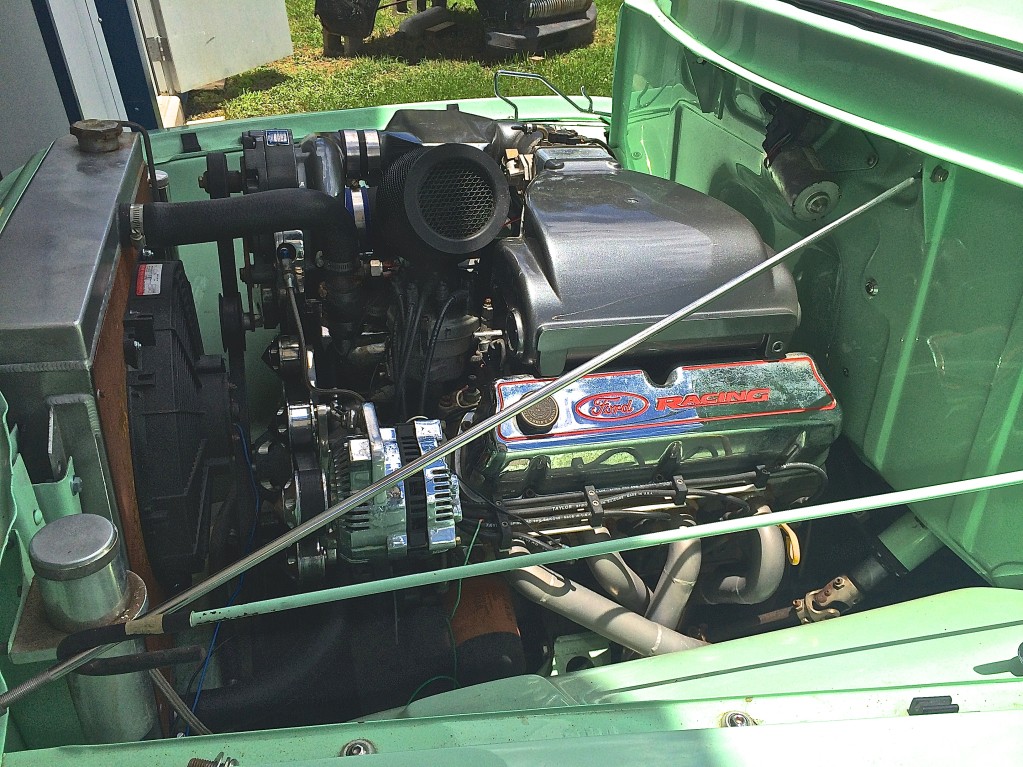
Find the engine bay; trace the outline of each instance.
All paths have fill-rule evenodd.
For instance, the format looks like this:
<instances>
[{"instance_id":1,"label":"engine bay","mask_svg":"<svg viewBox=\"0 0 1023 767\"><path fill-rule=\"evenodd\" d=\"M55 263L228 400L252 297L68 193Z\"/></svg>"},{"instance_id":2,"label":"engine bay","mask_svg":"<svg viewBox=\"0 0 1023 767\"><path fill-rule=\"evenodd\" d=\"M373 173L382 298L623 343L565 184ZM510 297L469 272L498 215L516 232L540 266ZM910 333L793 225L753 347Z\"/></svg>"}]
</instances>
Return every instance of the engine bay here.
<instances>
[{"instance_id":1,"label":"engine bay","mask_svg":"<svg viewBox=\"0 0 1023 767\"><path fill-rule=\"evenodd\" d=\"M168 398L186 412L199 401L203 416L193 427L162 434L198 461L188 468L196 488L181 505L155 493L139 509L153 570L171 593L188 586L208 562L230 563L262 539L302 524L586 360L771 255L754 227L731 207L684 187L622 168L602 141L557 126L488 120L459 111L399 110L383 131L343 131L297 138L285 129L246 132L238 171L212 153L201 181L211 203L142 203L122 209L122 224L141 253L125 323L134 346L128 377L146 379L165 419ZM827 484L823 463L842 426L839 406L810 356L789 346L800 315L792 275L781 265L624 357L525 410L479 441L433 463L289 549L270 592L355 583L443 566L771 512L817 499ZM321 644L373 671L342 709L351 716L396 706L423 692L524 673L549 661L553 637L537 630L559 616L604 636L628 658L699 646L707 637L683 620L687 603L762 605L775 596L788 563L798 564L799 538L791 528L767 527L704 553L699 541L671 546L658 579L650 584L619 555L591 558L585 584L543 567L415 592L361 604L344 634ZM187 282L173 248L198 241L219 241L223 279L220 315L228 361L203 355ZM214 728L262 725L258 701L270 683L260 680L203 690L196 713ZM261 358L280 378L280 404L266 425L246 405L244 333L259 327L276 332ZM133 453L138 487L169 459L167 441ZM153 405L129 398L133 444L147 444ZM250 436L248 469L230 447L234 430ZM231 240L241 234L248 250L238 286ZM370 637L391 632L396 645L386 653ZM184 367L169 351L189 339ZM208 490L217 471L225 473L220 496ZM210 387L232 396L210 401Z\"/></svg>"},{"instance_id":2,"label":"engine bay","mask_svg":"<svg viewBox=\"0 0 1023 767\"><path fill-rule=\"evenodd\" d=\"M116 225L128 270L118 328L123 348L124 434L140 537L134 546L122 522L131 567L152 574L149 593L176 601L203 589L205 611L145 622L145 584L115 556L118 530L95 515L77 532L61 519L42 526L30 553L39 586L36 612L62 631L58 661L128 634L175 636L169 648L128 642L135 663L177 665L177 707L162 729L170 735L300 726L355 719L457 688L528 674L553 675L696 648L756 633L832 619L860 605L879 583L907 574L942 546L910 513L863 517L855 531L813 525L766 522L774 514L843 496L870 474L845 446L838 465L862 470L830 496L828 462L842 431L842 408L813 356L797 344L801 313L795 277L743 214L705 193L622 167L598 131L481 116L449 110L399 109L381 130L344 130L295 136L289 128L248 130L239 137L241 152L205 152L198 186L209 199L169 203L160 184L116 205ZM42 530L55 540L105 541L102 555L82 552L80 561L102 561L117 582L101 615L78 616L58 582L72 582ZM139 704L136 717L93 725L122 739L141 739L157 727L152 707ZM219 285L181 253L196 244L215 244ZM139 702L141 674L122 671L116 694ZM90 707L114 688L79 686L75 706ZM491 574L446 579L444 571L489 563ZM738 532L688 539L684 531L732 524ZM550 565L515 566L516 556L556 554ZM711 303L704 300L732 278L753 275ZM205 330L213 304L222 354ZM566 551L606 543L606 553L575 557ZM659 537L664 544L632 549L621 542ZM667 323L685 305L700 307Z\"/></svg>"}]
</instances>

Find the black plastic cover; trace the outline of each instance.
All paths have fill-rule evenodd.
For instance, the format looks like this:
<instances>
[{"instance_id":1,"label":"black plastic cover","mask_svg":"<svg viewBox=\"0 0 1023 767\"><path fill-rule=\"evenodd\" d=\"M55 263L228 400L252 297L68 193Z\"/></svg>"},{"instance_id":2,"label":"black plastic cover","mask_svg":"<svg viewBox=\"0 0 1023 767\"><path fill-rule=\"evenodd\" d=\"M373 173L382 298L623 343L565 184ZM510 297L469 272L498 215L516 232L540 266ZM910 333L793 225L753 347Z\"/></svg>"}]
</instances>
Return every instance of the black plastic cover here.
<instances>
[{"instance_id":1,"label":"black plastic cover","mask_svg":"<svg viewBox=\"0 0 1023 767\"><path fill-rule=\"evenodd\" d=\"M734 209L706 195L670 181L622 169L607 156L594 159L592 150L555 150L550 158L538 151L537 156L546 167L526 190L523 239L500 240L495 271L495 294L504 297L508 311L507 326L520 359L542 375L559 375L571 361L588 358L682 307L771 256L753 225ZM771 359L783 356L798 322L799 310L793 277L786 267L778 267L669 329L637 351L643 355L671 354L671 360L757 356Z\"/></svg>"},{"instance_id":2,"label":"black plastic cover","mask_svg":"<svg viewBox=\"0 0 1023 767\"><path fill-rule=\"evenodd\" d=\"M456 108L449 108L444 110L412 109L396 110L385 129L388 134L414 136L425 145L456 143L472 145L485 151L496 160L503 158L506 149L514 148L525 154L540 139L539 132L525 132L520 123L509 120L496 120L462 111Z\"/></svg>"},{"instance_id":3,"label":"black plastic cover","mask_svg":"<svg viewBox=\"0 0 1023 767\"><path fill-rule=\"evenodd\" d=\"M136 490L143 535L154 572L164 586L174 591L190 584L192 573L202 568L208 549L211 505L218 476L229 474L232 451L230 409L223 358L204 354L191 288L181 261L139 263L124 322L128 397L128 418Z\"/></svg>"}]
</instances>

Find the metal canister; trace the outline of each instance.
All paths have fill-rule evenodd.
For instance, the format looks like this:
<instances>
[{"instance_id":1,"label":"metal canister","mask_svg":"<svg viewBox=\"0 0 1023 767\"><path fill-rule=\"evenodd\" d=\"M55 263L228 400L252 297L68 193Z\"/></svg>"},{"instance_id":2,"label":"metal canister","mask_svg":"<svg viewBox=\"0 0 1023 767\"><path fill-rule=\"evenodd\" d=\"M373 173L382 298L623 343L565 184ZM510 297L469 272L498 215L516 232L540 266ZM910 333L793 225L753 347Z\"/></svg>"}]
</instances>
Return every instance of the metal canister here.
<instances>
[{"instance_id":1,"label":"metal canister","mask_svg":"<svg viewBox=\"0 0 1023 767\"><path fill-rule=\"evenodd\" d=\"M145 583L136 575L126 570L116 528L106 517L90 514L75 514L52 521L39 530L29 544L29 554L48 620L55 628L72 632L134 618L143 613L147 603ZM69 676L69 690L84 733L91 743L116 743L144 739L157 729L155 698L146 674L137 672L110 676ZM145 648L140 638L118 644L101 657L107 657L144 652Z\"/></svg>"},{"instance_id":2,"label":"metal canister","mask_svg":"<svg viewBox=\"0 0 1023 767\"><path fill-rule=\"evenodd\" d=\"M37 577L48 618L54 627L70 632L109 624L122 613L129 600L125 567L115 526L106 517L82 513L59 518L42 527L32 539L29 548L31 563Z\"/></svg>"}]
</instances>

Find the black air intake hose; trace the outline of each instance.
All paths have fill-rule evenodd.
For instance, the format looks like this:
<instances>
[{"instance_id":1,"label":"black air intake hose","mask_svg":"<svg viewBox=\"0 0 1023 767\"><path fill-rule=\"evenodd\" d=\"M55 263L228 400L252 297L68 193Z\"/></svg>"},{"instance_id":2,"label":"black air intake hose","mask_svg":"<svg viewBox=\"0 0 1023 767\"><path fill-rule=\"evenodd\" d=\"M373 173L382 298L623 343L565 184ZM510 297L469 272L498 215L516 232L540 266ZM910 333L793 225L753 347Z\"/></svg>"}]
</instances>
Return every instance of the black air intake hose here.
<instances>
[{"instance_id":1,"label":"black air intake hose","mask_svg":"<svg viewBox=\"0 0 1023 767\"><path fill-rule=\"evenodd\" d=\"M355 224L343 198L330 196L320 191L307 189L278 189L242 196L178 203L148 203L140 205L124 205L121 209L121 231L133 236L133 226L143 236L148 247L156 248L200 243L294 229L311 230L318 248L339 273L353 273L358 265L358 236ZM140 208L141 212L140 226L137 214Z\"/></svg>"}]
</instances>

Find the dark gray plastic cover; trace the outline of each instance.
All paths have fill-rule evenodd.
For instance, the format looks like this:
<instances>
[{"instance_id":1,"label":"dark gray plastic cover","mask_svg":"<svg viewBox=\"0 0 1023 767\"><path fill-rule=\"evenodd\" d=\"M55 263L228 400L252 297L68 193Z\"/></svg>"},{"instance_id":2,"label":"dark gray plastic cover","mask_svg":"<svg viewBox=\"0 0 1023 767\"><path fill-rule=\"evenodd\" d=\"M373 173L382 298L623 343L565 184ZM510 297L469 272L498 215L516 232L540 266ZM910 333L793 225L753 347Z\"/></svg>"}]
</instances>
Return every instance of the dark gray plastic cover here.
<instances>
[{"instance_id":1,"label":"dark gray plastic cover","mask_svg":"<svg viewBox=\"0 0 1023 767\"><path fill-rule=\"evenodd\" d=\"M597 354L768 258L771 253L749 221L729 206L692 189L658 178L622 169L605 156L601 162L576 150L559 169L541 171L527 189L523 239L501 240L495 274L497 294L505 297L520 359L544 375L560 374L569 362ZM672 357L783 356L799 318L795 285L788 268L778 267L654 338L637 355L672 353ZM548 168L562 163L546 158Z\"/></svg>"}]
</instances>

